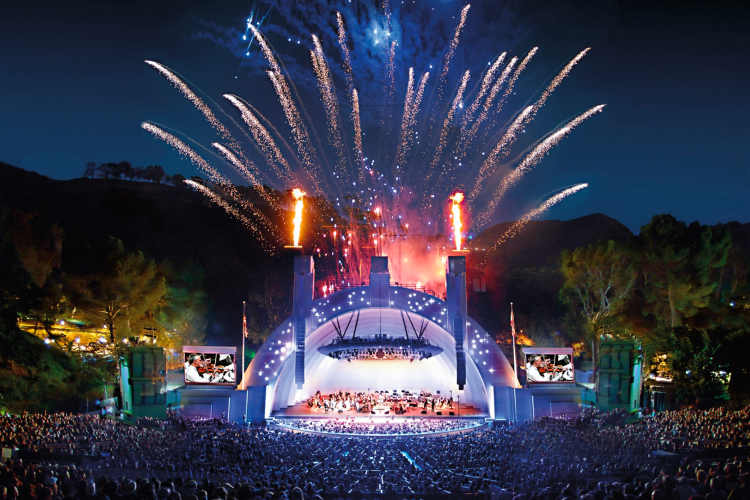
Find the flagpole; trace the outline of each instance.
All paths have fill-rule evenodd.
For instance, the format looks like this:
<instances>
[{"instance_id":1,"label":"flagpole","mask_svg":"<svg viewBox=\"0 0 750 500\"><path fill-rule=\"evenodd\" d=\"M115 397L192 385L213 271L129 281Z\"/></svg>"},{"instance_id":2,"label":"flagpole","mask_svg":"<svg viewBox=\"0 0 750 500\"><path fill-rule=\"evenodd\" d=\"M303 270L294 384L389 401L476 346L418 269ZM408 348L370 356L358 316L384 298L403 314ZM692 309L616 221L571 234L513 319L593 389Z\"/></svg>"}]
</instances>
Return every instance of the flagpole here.
<instances>
[{"instance_id":1,"label":"flagpole","mask_svg":"<svg viewBox=\"0 0 750 500\"><path fill-rule=\"evenodd\" d=\"M245 390L244 378L245 368L245 342L247 335L246 309L246 303L247 302L243 301L243 323L242 346L242 354L241 352L242 360L242 381L241 386L242 390Z\"/></svg>"},{"instance_id":2,"label":"flagpole","mask_svg":"<svg viewBox=\"0 0 750 500\"><path fill-rule=\"evenodd\" d=\"M514 399L514 422L518 423L517 422L517 404L516 391L518 384L517 379L518 375L517 368L516 340L516 336L514 320L513 308L513 304L511 301L511 315L512 337L512 344L514 364L514 376L513 380L514 384L514 389L513 393Z\"/></svg>"}]
</instances>

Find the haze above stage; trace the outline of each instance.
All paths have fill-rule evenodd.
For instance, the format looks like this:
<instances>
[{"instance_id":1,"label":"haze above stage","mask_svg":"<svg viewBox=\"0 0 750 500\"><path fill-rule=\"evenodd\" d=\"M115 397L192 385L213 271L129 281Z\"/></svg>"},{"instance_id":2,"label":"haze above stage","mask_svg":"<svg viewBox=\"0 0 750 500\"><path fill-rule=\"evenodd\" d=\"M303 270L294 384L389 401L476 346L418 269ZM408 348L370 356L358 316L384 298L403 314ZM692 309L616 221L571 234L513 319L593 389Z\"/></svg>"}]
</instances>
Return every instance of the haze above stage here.
<instances>
[{"instance_id":1,"label":"haze above stage","mask_svg":"<svg viewBox=\"0 0 750 500\"><path fill-rule=\"evenodd\" d=\"M294 260L294 295L292 316L279 325L259 350L243 376L249 395L248 420L258 421L277 415L305 401L317 392L328 394L342 389L358 392L381 390L440 392L488 417L510 419L512 415L512 389L516 383L511 365L487 332L466 314L466 256L449 257L446 279L447 300L443 301L431 295L391 284L387 257L372 257L369 285L340 291L313 301L315 277L312 257L299 255ZM414 350L429 350L428 359L389 359L355 360L335 359L330 356L331 352L368 347L394 348L405 347L411 342Z\"/></svg>"}]
</instances>

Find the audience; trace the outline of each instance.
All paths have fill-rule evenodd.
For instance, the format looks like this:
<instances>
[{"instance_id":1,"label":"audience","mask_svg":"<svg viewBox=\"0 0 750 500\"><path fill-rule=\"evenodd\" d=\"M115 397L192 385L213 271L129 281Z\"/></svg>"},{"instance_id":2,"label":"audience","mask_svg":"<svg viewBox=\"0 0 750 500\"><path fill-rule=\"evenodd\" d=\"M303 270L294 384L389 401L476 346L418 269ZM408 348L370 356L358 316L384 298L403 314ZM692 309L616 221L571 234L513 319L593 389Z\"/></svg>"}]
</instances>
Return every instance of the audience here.
<instances>
[{"instance_id":1,"label":"audience","mask_svg":"<svg viewBox=\"0 0 750 500\"><path fill-rule=\"evenodd\" d=\"M706 461L690 458L699 449L733 454L747 446L750 408L741 411L688 409L666 412L628 423L629 415L617 411L604 413L587 410L572 418L541 418L519 425L502 425L455 434L445 432L479 425L479 420L418 419L404 424L389 423L379 424L392 438L371 437L374 424L335 419L289 421L298 430L346 431L346 436L281 430L272 426L237 426L221 419L192 421L171 414L167 420L141 419L135 425L84 415L56 414L26 414L0 417L0 441L5 448L55 453L55 463L47 463L49 454L37 464L14 458L0 466L0 500L202 500L412 498L495 498L503 500L745 500L748 496L749 459L737 457ZM678 452L674 466L655 467L654 450ZM85 457L85 466L70 465L79 457Z\"/></svg>"}]
</instances>

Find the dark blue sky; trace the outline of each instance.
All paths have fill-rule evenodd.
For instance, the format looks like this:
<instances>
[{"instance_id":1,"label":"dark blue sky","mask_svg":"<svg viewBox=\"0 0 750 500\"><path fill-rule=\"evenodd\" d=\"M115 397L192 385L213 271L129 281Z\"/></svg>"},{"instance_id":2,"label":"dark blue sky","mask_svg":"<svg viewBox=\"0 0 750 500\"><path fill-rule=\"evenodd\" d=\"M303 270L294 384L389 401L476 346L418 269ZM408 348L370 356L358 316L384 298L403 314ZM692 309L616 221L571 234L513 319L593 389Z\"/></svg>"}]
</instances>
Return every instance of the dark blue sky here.
<instances>
[{"instance_id":1,"label":"dark blue sky","mask_svg":"<svg viewBox=\"0 0 750 500\"><path fill-rule=\"evenodd\" d=\"M592 51L553 95L526 133L537 139L568 118L596 104L607 103L605 112L582 125L509 192L494 220L516 219L551 193L574 183L589 182L590 188L552 208L544 218L567 219L601 211L636 230L656 213L671 213L682 220L709 223L733 221L750 222L750 165L748 161L749 126L750 32L747 28L748 8L741 2L612 2L587 0L473 1L467 26L452 67L453 82L465 68L478 71L503 49L520 56L537 44L541 50L515 90L524 97L508 105L521 106L571 57L588 45ZM193 166L139 128L140 121L149 120L173 127L207 145L216 137L193 107L142 61L153 58L175 69L215 100L230 91L255 104L278 125L284 125L281 112L264 75L258 72L257 46L239 73L240 36L252 8L264 15L270 4L253 2L102 2L72 1L68 2L29 2L5 9L0 26L0 160L59 179L80 177L85 163L128 160L136 165L160 164L170 173L196 174ZM277 2L264 26L303 93L314 91L311 66L303 50L310 47L308 31L318 32L333 53L328 2L303 1L304 8L289 0ZM405 48L396 66L402 97L407 64L420 69L437 61L463 4L460 0L422 0L410 7L406 1L396 22ZM360 60L363 97L374 91L367 86L368 58ZM363 15L372 2L356 2L342 5ZM299 47L287 39L300 37Z\"/></svg>"}]
</instances>

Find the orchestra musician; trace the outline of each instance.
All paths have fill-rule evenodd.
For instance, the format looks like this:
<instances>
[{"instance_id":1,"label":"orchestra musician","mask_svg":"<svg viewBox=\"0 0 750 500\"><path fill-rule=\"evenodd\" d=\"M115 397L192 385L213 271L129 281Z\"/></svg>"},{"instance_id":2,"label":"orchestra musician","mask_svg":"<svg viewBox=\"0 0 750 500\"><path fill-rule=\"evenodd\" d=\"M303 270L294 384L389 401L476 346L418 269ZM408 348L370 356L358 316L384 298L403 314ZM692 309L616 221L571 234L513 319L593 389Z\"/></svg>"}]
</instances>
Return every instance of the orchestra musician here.
<instances>
[{"instance_id":1,"label":"orchestra musician","mask_svg":"<svg viewBox=\"0 0 750 500\"><path fill-rule=\"evenodd\" d=\"M201 373L199 370L205 366L205 361L203 355L198 353L193 353L188 356L185 368L185 378L186 382L201 383L211 382L208 378L204 378L205 373Z\"/></svg>"},{"instance_id":2,"label":"orchestra musician","mask_svg":"<svg viewBox=\"0 0 750 500\"><path fill-rule=\"evenodd\" d=\"M554 365L539 355L531 355L527 364L527 380L530 382L552 382L561 380L564 372L556 370Z\"/></svg>"}]
</instances>

